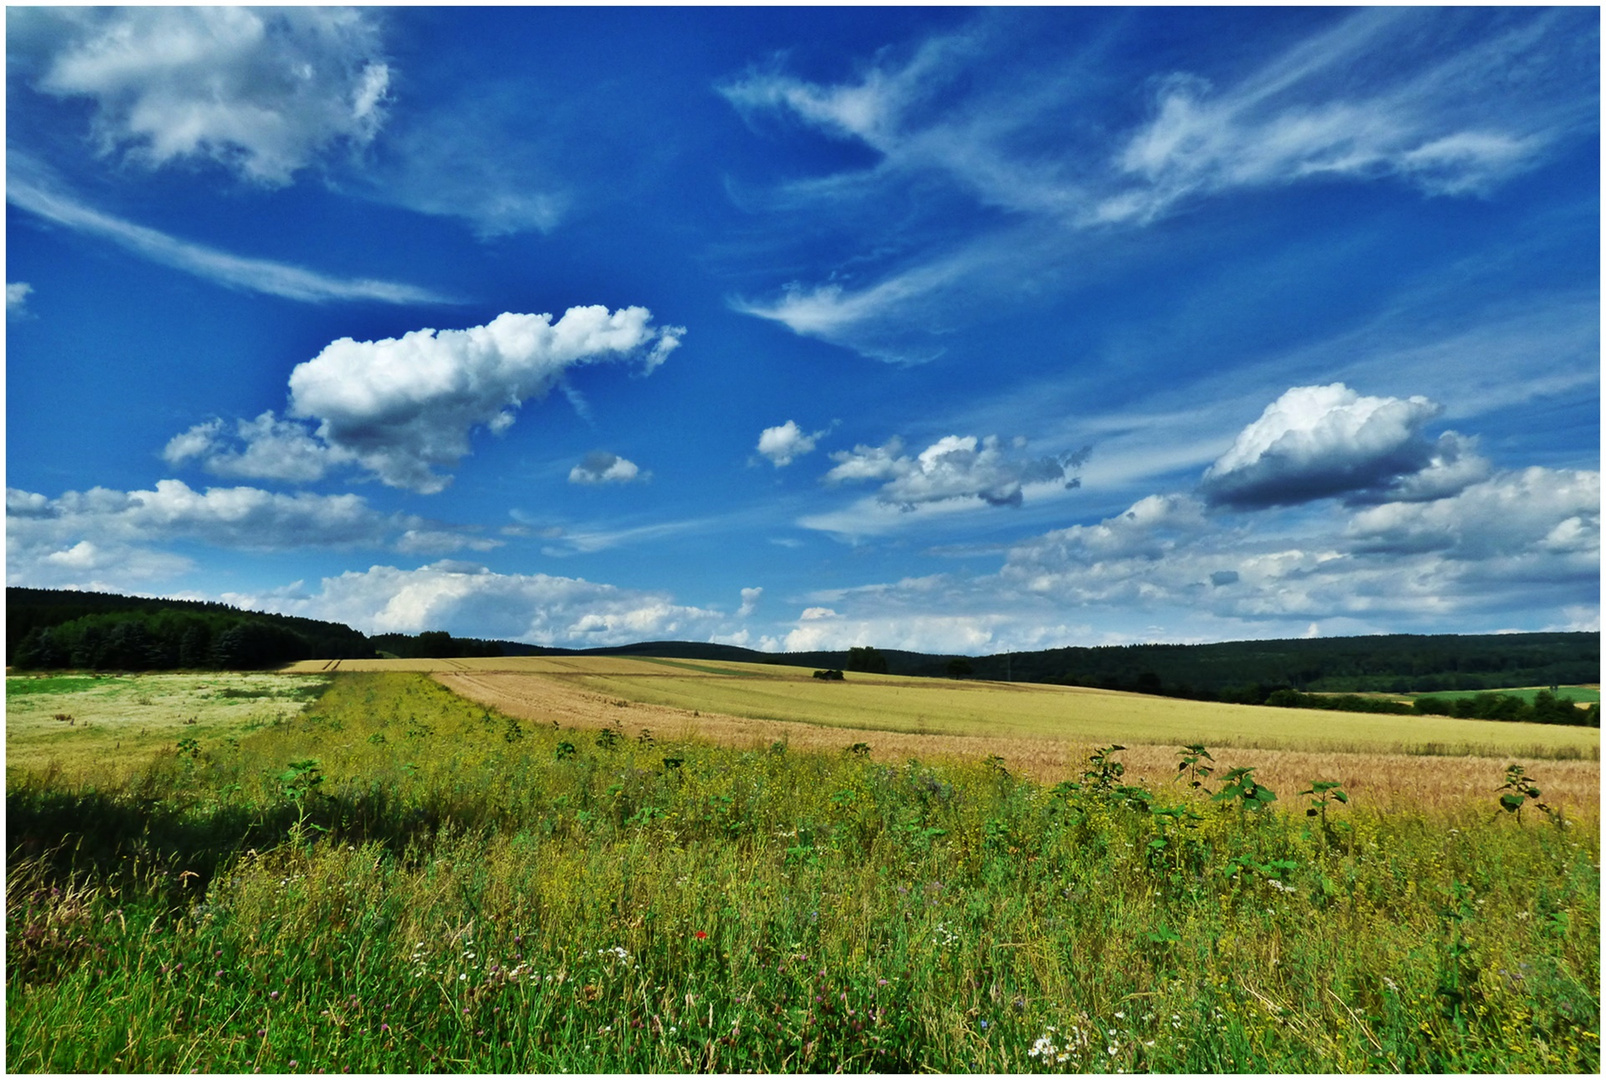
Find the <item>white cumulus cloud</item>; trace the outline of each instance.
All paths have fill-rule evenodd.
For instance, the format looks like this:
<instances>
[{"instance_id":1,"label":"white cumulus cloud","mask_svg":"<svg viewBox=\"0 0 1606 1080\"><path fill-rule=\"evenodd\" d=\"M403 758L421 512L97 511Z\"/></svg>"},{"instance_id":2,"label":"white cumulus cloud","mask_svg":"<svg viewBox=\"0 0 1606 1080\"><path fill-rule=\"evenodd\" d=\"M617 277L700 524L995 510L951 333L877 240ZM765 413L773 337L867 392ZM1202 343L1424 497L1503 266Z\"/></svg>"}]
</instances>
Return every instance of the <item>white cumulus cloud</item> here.
<instances>
[{"instance_id":1,"label":"white cumulus cloud","mask_svg":"<svg viewBox=\"0 0 1606 1080\"><path fill-rule=\"evenodd\" d=\"M623 644L647 640L706 639L723 625L723 616L714 611L676 604L667 594L627 589L582 579L538 574L502 574L474 564L443 561L411 570L382 565L323 579L319 591L299 599L263 596L254 605L264 609L343 622L367 633L406 632L440 629L471 636L516 640L543 645L581 647Z\"/></svg>"},{"instance_id":2,"label":"white cumulus cloud","mask_svg":"<svg viewBox=\"0 0 1606 1080\"><path fill-rule=\"evenodd\" d=\"M783 424L765 429L761 432L757 446L757 452L767 458L778 468L786 466L797 458L812 452L816 447L817 440L825 434L826 430L804 433L794 420L789 419Z\"/></svg>"},{"instance_id":3,"label":"white cumulus cloud","mask_svg":"<svg viewBox=\"0 0 1606 1080\"><path fill-rule=\"evenodd\" d=\"M550 315L504 313L487 324L462 330L417 329L398 338L363 342L341 338L291 371L290 415L315 421L317 437L330 447L357 460L387 484L427 493L441 491L451 480L434 469L453 467L470 452L470 433L479 426L499 434L511 426L522 402L544 396L568 369L579 365L635 359L649 373L679 344L684 328L653 326L649 310L630 306L610 313L604 306L573 307L554 323Z\"/></svg>"},{"instance_id":4,"label":"white cumulus cloud","mask_svg":"<svg viewBox=\"0 0 1606 1080\"><path fill-rule=\"evenodd\" d=\"M621 484L648 480L652 474L642 472L636 464L615 454L604 451L596 451L586 455L584 459L570 470L568 477L570 483L594 485L603 484Z\"/></svg>"},{"instance_id":5,"label":"white cumulus cloud","mask_svg":"<svg viewBox=\"0 0 1606 1080\"><path fill-rule=\"evenodd\" d=\"M922 504L975 499L997 506L1022 504L1024 484L1063 482L1066 487L1079 487L1080 480L1066 475L1086 461L1087 451L1028 460L1010 459L996 436L978 437L946 435L913 456L902 455L902 443L896 437L878 448L859 444L851 451L837 451L830 456L837 463L822 479L831 484L855 481L884 481L877 497L880 503L910 510Z\"/></svg>"},{"instance_id":6,"label":"white cumulus cloud","mask_svg":"<svg viewBox=\"0 0 1606 1080\"><path fill-rule=\"evenodd\" d=\"M225 434L223 421L215 418L194 426L171 439L162 452L163 459L174 466L194 460L208 472L224 477L273 479L294 482L318 481L334 466L356 460L352 453L316 440L303 424L280 420L269 410L253 420L237 420L233 438Z\"/></svg>"},{"instance_id":7,"label":"white cumulus cloud","mask_svg":"<svg viewBox=\"0 0 1606 1080\"><path fill-rule=\"evenodd\" d=\"M69 491L56 498L12 488L7 489L7 573L12 584L61 587L96 580L115 590L122 583L173 576L192 568L193 560L165 549L176 544L193 543L215 548L251 551L289 551L313 548L395 548L402 551L440 553L464 549L485 551L502 543L410 515L381 513L357 495L280 494L246 486L194 489L180 480L163 479L150 490L120 491L98 487L83 492Z\"/></svg>"},{"instance_id":8,"label":"white cumulus cloud","mask_svg":"<svg viewBox=\"0 0 1606 1080\"><path fill-rule=\"evenodd\" d=\"M6 287L6 313L8 319L24 318L27 314L26 302L33 289L28 282L7 282Z\"/></svg>"},{"instance_id":9,"label":"white cumulus cloud","mask_svg":"<svg viewBox=\"0 0 1606 1080\"><path fill-rule=\"evenodd\" d=\"M1382 553L1438 552L1451 559L1474 560L1529 554L1548 556L1575 556L1594 566L1598 561L1600 534L1600 486L1599 473L1531 467L1523 471L1499 474L1466 487L1453 496L1436 500L1390 503L1360 510L1352 519L1345 533L1360 551Z\"/></svg>"},{"instance_id":10,"label":"white cumulus cloud","mask_svg":"<svg viewBox=\"0 0 1606 1080\"><path fill-rule=\"evenodd\" d=\"M1599 474L1537 468L1496 474L1443 499L1370 505L1347 515L1334 506L1322 512L1284 510L1271 521L1226 520L1206 513L1204 503L1190 495L1149 496L1104 522L1063 528L1012 547L997 580L1001 586L1064 605L1124 612L1204 613L1242 625L1266 620L1357 619L1374 628L1430 627L1502 610L1535 611L1578 604L1579 590L1599 589Z\"/></svg>"},{"instance_id":11,"label":"white cumulus cloud","mask_svg":"<svg viewBox=\"0 0 1606 1080\"><path fill-rule=\"evenodd\" d=\"M34 86L54 96L88 98L94 103L93 135L103 150L155 168L183 159L210 159L254 182L282 186L297 172L337 146L358 149L368 144L383 123L391 73L382 55L379 20L371 11L349 8L133 7L42 9L13 13L11 28L16 47L32 54L41 71Z\"/></svg>"},{"instance_id":12,"label":"white cumulus cloud","mask_svg":"<svg viewBox=\"0 0 1606 1080\"><path fill-rule=\"evenodd\" d=\"M1240 432L1231 448L1205 471L1200 488L1213 503L1241 508L1295 504L1343 494L1366 500L1392 488L1402 493L1416 486L1419 495L1439 493L1478 474L1476 463L1467 458L1469 444L1455 437L1436 446L1425 439L1421 429L1441 412L1440 406L1419 395L1408 399L1361 396L1342 383L1291 388L1264 409L1263 415ZM1416 481L1407 479L1425 471L1430 474Z\"/></svg>"}]
</instances>

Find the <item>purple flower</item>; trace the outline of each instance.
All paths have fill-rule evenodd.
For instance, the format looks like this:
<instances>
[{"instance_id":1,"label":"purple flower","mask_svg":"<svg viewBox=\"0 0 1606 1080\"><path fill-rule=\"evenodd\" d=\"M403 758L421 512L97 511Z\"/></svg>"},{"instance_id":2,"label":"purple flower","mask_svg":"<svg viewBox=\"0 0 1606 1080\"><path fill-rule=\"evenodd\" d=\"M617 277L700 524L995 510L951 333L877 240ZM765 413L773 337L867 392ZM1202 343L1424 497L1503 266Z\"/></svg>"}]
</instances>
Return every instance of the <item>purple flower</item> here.
<instances>
[{"instance_id":1,"label":"purple flower","mask_svg":"<svg viewBox=\"0 0 1606 1080\"><path fill-rule=\"evenodd\" d=\"M276 1000L280 995L278 991L270 992L270 1000Z\"/></svg>"}]
</instances>

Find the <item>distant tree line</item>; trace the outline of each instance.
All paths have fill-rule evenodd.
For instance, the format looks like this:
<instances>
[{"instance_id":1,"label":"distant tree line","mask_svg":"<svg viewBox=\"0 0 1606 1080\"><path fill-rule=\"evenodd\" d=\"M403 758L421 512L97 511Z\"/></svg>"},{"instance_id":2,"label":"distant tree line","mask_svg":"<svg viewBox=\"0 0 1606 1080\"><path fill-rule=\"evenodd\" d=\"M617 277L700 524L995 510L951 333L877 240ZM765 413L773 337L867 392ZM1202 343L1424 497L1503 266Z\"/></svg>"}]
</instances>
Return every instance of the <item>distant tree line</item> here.
<instances>
[{"instance_id":1,"label":"distant tree line","mask_svg":"<svg viewBox=\"0 0 1606 1080\"><path fill-rule=\"evenodd\" d=\"M457 638L444 631L427 631L414 635L391 633L375 635L368 639L378 652L401 658L445 658L496 657L515 654L508 651L504 642L469 638Z\"/></svg>"},{"instance_id":2,"label":"distant tree line","mask_svg":"<svg viewBox=\"0 0 1606 1080\"><path fill-rule=\"evenodd\" d=\"M132 671L171 669L240 669L273 667L308 658L372 655L372 650L342 634L306 633L271 617L211 612L131 611L88 615L50 627L37 627L26 634L9 660L15 669L54 669L67 668Z\"/></svg>"},{"instance_id":3,"label":"distant tree line","mask_svg":"<svg viewBox=\"0 0 1606 1080\"><path fill-rule=\"evenodd\" d=\"M1337 711L1413 715L1433 714L1468 719L1512 721L1599 727L1599 704L1595 703L1582 709L1548 690L1539 690L1532 705L1517 695L1493 693L1447 699L1420 697L1411 703L1347 694L1335 695L1307 694L1285 689L1269 694L1263 704L1276 707L1317 709Z\"/></svg>"},{"instance_id":4,"label":"distant tree line","mask_svg":"<svg viewBox=\"0 0 1606 1080\"><path fill-rule=\"evenodd\" d=\"M1274 691L1266 697L1264 704L1273 707L1317 709L1336 711L1408 715L1422 711L1415 709L1409 704L1387 699L1370 698L1352 694L1334 695L1305 694L1291 689Z\"/></svg>"},{"instance_id":5,"label":"distant tree line","mask_svg":"<svg viewBox=\"0 0 1606 1080\"><path fill-rule=\"evenodd\" d=\"M744 660L852 670L881 670L855 667L870 653L892 674L952 678L968 667L965 678L1075 685L1193 699L1262 705L1277 690L1334 693L1426 693L1596 682L1599 677L1599 634L1579 632L1493 635L1403 635L1229 642L1193 645L1148 645L1075 647L974 657L958 657L873 648L769 655L729 646L699 646L698 658ZM665 651L673 643L655 643L656 655L681 655Z\"/></svg>"},{"instance_id":6,"label":"distant tree line","mask_svg":"<svg viewBox=\"0 0 1606 1080\"><path fill-rule=\"evenodd\" d=\"M1197 645L1144 645L1062 649L972 659L975 676L1090 686L1194 699L1261 704L1279 690L1336 693L1425 693L1595 682L1600 677L1598 633L1539 633L1506 635L1388 635L1346 638L1232 642ZM942 674L935 662L923 674Z\"/></svg>"}]
</instances>

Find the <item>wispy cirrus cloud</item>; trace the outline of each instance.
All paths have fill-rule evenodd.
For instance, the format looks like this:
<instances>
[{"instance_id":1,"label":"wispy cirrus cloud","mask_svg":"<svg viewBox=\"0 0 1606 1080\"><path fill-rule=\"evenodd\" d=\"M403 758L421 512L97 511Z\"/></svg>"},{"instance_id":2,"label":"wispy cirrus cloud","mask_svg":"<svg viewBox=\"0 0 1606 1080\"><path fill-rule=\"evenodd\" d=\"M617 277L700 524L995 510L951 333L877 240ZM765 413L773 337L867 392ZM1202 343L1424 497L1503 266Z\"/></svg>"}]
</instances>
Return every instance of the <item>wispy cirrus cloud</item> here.
<instances>
[{"instance_id":1,"label":"wispy cirrus cloud","mask_svg":"<svg viewBox=\"0 0 1606 1080\"><path fill-rule=\"evenodd\" d=\"M992 14L903 51L883 50L850 81L815 83L772 65L730 80L720 92L751 121L778 116L876 153L874 165L789 182L776 195L790 212L838 215L881 207L896 233L869 226L863 243L888 253L847 271L867 250L844 253L837 266L814 282L795 280L769 296L733 298L732 307L881 359L929 358L932 321L966 306L983 310L1008 298L993 280L1005 250L1012 280L1099 258L1111 232L1140 230L1187 208L1228 194L1324 182L1403 184L1433 198L1481 196L1547 159L1555 147L1593 131L1595 105L1567 82L1594 62L1577 17L1554 12L1487 15L1390 9L1344 13L1254 68L1207 72L1159 69L1139 78L1111 75L1097 42L1047 59L1031 50L1031 35L995 33L1000 20L1044 17ZM1508 72L1510 82L1490 83L1488 70ZM910 205L930 206L927 219ZM968 232L951 223L973 220Z\"/></svg>"},{"instance_id":2,"label":"wispy cirrus cloud","mask_svg":"<svg viewBox=\"0 0 1606 1080\"><path fill-rule=\"evenodd\" d=\"M422 287L375 279L341 279L289 264L232 254L207 245L184 240L91 208L42 176L39 171L13 153L8 162L6 201L54 224L106 240L137 255L230 288L305 302L365 301L392 304L450 304L458 302Z\"/></svg>"}]
</instances>

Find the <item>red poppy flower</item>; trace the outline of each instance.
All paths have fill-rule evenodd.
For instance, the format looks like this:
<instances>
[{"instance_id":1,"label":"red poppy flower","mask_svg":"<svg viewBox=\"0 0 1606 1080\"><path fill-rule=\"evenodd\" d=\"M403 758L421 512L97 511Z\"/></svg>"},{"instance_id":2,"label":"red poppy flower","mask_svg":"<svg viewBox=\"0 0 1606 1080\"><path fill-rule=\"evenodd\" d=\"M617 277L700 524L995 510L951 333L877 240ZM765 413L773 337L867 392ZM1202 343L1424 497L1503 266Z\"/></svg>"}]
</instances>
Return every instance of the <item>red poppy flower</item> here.
<instances>
[{"instance_id":1,"label":"red poppy flower","mask_svg":"<svg viewBox=\"0 0 1606 1080\"><path fill-rule=\"evenodd\" d=\"M696 939L701 940L706 939L707 935L706 931L698 930L695 934Z\"/></svg>"}]
</instances>

